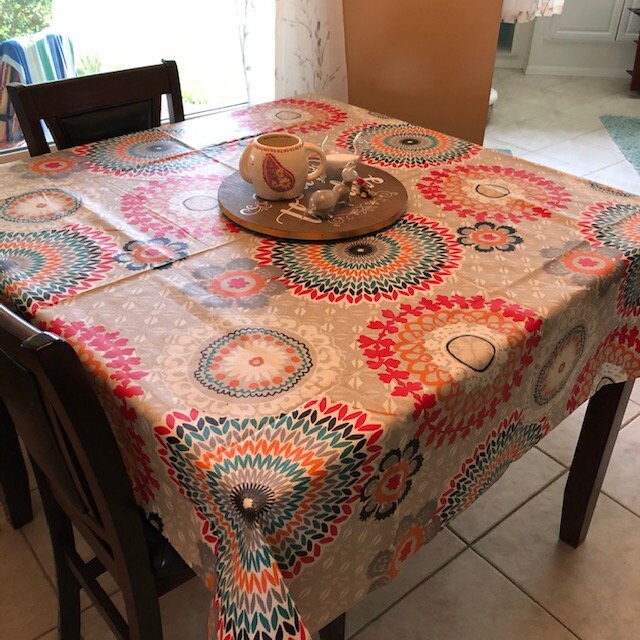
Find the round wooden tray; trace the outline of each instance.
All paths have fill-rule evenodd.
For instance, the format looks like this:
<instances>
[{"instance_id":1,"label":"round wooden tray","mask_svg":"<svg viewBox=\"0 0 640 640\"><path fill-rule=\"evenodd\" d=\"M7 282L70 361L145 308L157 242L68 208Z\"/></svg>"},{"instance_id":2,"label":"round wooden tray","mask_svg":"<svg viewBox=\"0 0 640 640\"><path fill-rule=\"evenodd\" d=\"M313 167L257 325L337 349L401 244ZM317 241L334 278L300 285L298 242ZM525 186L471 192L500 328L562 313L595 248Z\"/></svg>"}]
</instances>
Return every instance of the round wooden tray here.
<instances>
[{"instance_id":1,"label":"round wooden tray","mask_svg":"<svg viewBox=\"0 0 640 640\"><path fill-rule=\"evenodd\" d=\"M240 226L265 235L297 240L320 241L350 238L373 232L392 224L404 213L408 198L406 190L400 181L381 169L360 164L357 168L359 175L365 179L373 197L363 199L352 190L352 205L340 204L336 207L333 219L321 222L307 213L310 193L319 189L330 189L336 183L322 178L308 184L303 194L294 200L278 201L269 201L256 197L251 184L245 182L239 173L232 174L223 181L218 193L220 208L227 217Z\"/></svg>"}]
</instances>

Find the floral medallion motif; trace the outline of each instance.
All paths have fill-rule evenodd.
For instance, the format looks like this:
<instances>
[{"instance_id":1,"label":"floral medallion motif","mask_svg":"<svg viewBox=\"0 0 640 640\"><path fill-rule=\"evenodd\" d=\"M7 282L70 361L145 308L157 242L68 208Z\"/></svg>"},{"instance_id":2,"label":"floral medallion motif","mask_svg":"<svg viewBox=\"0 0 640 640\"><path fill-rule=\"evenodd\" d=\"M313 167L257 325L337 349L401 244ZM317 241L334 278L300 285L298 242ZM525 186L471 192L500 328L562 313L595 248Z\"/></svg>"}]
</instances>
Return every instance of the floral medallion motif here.
<instances>
[{"instance_id":1,"label":"floral medallion motif","mask_svg":"<svg viewBox=\"0 0 640 640\"><path fill-rule=\"evenodd\" d=\"M640 377L640 330L636 327L622 326L615 329L603 340L592 357L587 362L578 376L567 404L568 411L572 412L590 397L604 384L623 381L633 378Z\"/></svg>"},{"instance_id":2,"label":"floral medallion motif","mask_svg":"<svg viewBox=\"0 0 640 640\"><path fill-rule=\"evenodd\" d=\"M361 155L362 159L372 164L395 167L420 167L445 164L469 158L480 152L480 146L425 128L409 124L379 124L371 123L361 125L344 131L337 139L337 145L353 151L355 138L360 135L365 141Z\"/></svg>"},{"instance_id":3,"label":"floral medallion motif","mask_svg":"<svg viewBox=\"0 0 640 640\"><path fill-rule=\"evenodd\" d=\"M94 284L101 281L112 266L113 255L116 248L109 236L99 230L79 225L73 225L66 228L31 232L0 233L0 290L6 299L12 301L19 310L33 314L39 307L54 304L65 298L91 288Z\"/></svg>"},{"instance_id":4,"label":"floral medallion motif","mask_svg":"<svg viewBox=\"0 0 640 640\"><path fill-rule=\"evenodd\" d=\"M201 357L194 375L197 381L206 388L217 393L236 398L256 398L280 395L293 387L308 373L314 365L308 348L304 343L289 335L268 329L254 328L244 328L229 333L219 338L202 350Z\"/></svg>"},{"instance_id":5,"label":"floral medallion motif","mask_svg":"<svg viewBox=\"0 0 640 640\"><path fill-rule=\"evenodd\" d=\"M562 337L543 366L537 379L534 391L534 398L537 404L544 405L551 401L566 385L584 350L586 339L586 332L584 327L580 325L572 329Z\"/></svg>"},{"instance_id":6,"label":"floral medallion motif","mask_svg":"<svg viewBox=\"0 0 640 640\"><path fill-rule=\"evenodd\" d=\"M67 322L61 319L54 319L40 325L41 329L60 335L72 345L89 376L89 380L96 386L114 431L135 494L145 504L154 499L159 488L159 483L153 472L150 459L147 453L145 441L136 430L137 424L136 399L144 394L139 382L149 374L141 369L141 361L127 339L117 331L109 332L102 326L91 326L81 321Z\"/></svg>"},{"instance_id":7,"label":"floral medallion motif","mask_svg":"<svg viewBox=\"0 0 640 640\"><path fill-rule=\"evenodd\" d=\"M219 213L217 191L222 181L221 177L208 175L196 178L171 176L161 180L153 180L136 187L122 197L120 208L127 222L144 233L154 236L170 236L180 240L191 237L205 239L223 236L227 233L236 233L240 230Z\"/></svg>"},{"instance_id":8,"label":"floral medallion motif","mask_svg":"<svg viewBox=\"0 0 640 640\"><path fill-rule=\"evenodd\" d=\"M194 505L203 521L203 532L215 546L218 560L216 585L219 610L219 626L233 638L277 638L294 633L300 624L295 609L282 580L296 576L304 566L315 561L330 547L353 508L380 452L377 442L383 433L380 425L373 423L367 414L350 406L321 398L276 419L259 421L211 417L194 411L168 414L164 424L154 427L160 456L167 466L169 475Z\"/></svg>"},{"instance_id":9,"label":"floral medallion motif","mask_svg":"<svg viewBox=\"0 0 640 640\"><path fill-rule=\"evenodd\" d=\"M279 317L275 326L252 327L253 332L241 327L230 332L228 322L223 321L219 327L204 325L201 330L172 336L158 355L158 370L150 374L150 383L164 389L163 393L174 402L187 403L191 406L206 406L208 411L226 415L232 403L234 415L240 418L254 418L262 416L276 416L298 407L310 398L320 397L335 387L345 369L345 357L331 332L323 331L314 323L306 324L297 315L289 318ZM220 362L233 367L233 376L229 370L219 371Z\"/></svg>"},{"instance_id":10,"label":"floral medallion motif","mask_svg":"<svg viewBox=\"0 0 640 640\"><path fill-rule=\"evenodd\" d=\"M450 485L441 497L436 514L444 527L467 508L502 476L511 463L518 459L542 439L552 429L550 424L545 418L541 423L525 424L522 419L522 411L515 412L488 435L485 441L477 446L472 454L462 465L459 471L451 480Z\"/></svg>"},{"instance_id":11,"label":"floral medallion motif","mask_svg":"<svg viewBox=\"0 0 640 640\"><path fill-rule=\"evenodd\" d=\"M514 251L517 245L522 243L522 238L516 234L516 229L510 226L502 225L497 225L491 222L486 221L484 222L477 222L475 225L458 228L458 243L464 246L471 246L477 251L483 253L489 253L495 251L506 252L510 252Z\"/></svg>"},{"instance_id":12,"label":"floral medallion motif","mask_svg":"<svg viewBox=\"0 0 640 640\"><path fill-rule=\"evenodd\" d=\"M440 283L459 266L462 252L450 230L434 221L409 213L391 227L374 235L341 242L317 244L292 242L269 239L262 240L255 257L261 266L276 266L282 270L284 282L295 295L336 302L358 303L362 301L375 302L385 299L395 300L402 296L410 296L419 291L426 291Z\"/></svg>"},{"instance_id":13,"label":"floral medallion motif","mask_svg":"<svg viewBox=\"0 0 640 640\"><path fill-rule=\"evenodd\" d=\"M270 298L281 293L286 290L286 285L278 280L282 275L282 270L274 266L258 267L256 261L248 258L235 258L223 266L215 265L203 265L192 271L193 281L189 282L184 288L185 293L198 301L205 307L224 308L235 306L248 309L253 309L265 306L269 302Z\"/></svg>"},{"instance_id":14,"label":"floral medallion motif","mask_svg":"<svg viewBox=\"0 0 640 640\"><path fill-rule=\"evenodd\" d=\"M247 108L233 111L232 116L239 119L245 126L255 127L257 131L276 130L285 130L302 134L328 129L345 122L347 116L346 112L323 102L313 101L294 98L287 98L273 102L251 106Z\"/></svg>"},{"instance_id":15,"label":"floral medallion motif","mask_svg":"<svg viewBox=\"0 0 640 640\"><path fill-rule=\"evenodd\" d=\"M50 175L55 174L67 173L74 168L75 164L72 158L59 156L49 157L45 156L45 157L33 160L30 165L30 170L38 174L50 176Z\"/></svg>"},{"instance_id":16,"label":"floral medallion motif","mask_svg":"<svg viewBox=\"0 0 640 640\"><path fill-rule=\"evenodd\" d=\"M591 248L588 243L584 242L576 246L575 242L571 241L560 247L551 247L545 248L540 252L543 257L549 259L544 266L545 271L554 275L563 276L569 276L572 281L580 285L590 285L597 281L601 285L609 282L610 278L616 271L624 269L625 261L621 254L617 251L608 247Z\"/></svg>"},{"instance_id":17,"label":"floral medallion motif","mask_svg":"<svg viewBox=\"0 0 640 640\"><path fill-rule=\"evenodd\" d=\"M461 217L472 217L481 223L488 220L500 223L511 222L516 224L526 220L533 221L543 218L549 218L554 212L563 211L571 200L570 194L565 188L538 174L527 171L499 165L466 165L449 168L435 169L421 179L417 186L426 199L430 200L447 212L451 211L456 213Z\"/></svg>"},{"instance_id":18,"label":"floral medallion motif","mask_svg":"<svg viewBox=\"0 0 640 640\"><path fill-rule=\"evenodd\" d=\"M390 450L381 461L378 470L362 488L361 500L363 504L360 514L361 521L367 520L373 515L376 520L382 520L392 515L411 489L413 476L417 473L423 463L423 456L419 453L420 447L419 439L412 439L403 450L397 449Z\"/></svg>"},{"instance_id":19,"label":"floral medallion motif","mask_svg":"<svg viewBox=\"0 0 640 640\"><path fill-rule=\"evenodd\" d=\"M148 130L75 147L73 151L75 155L82 159L91 172L132 177L136 176L147 177L163 176L193 169L210 162L206 156L195 152L175 139L157 130Z\"/></svg>"},{"instance_id":20,"label":"floral medallion motif","mask_svg":"<svg viewBox=\"0 0 640 640\"><path fill-rule=\"evenodd\" d=\"M427 444L441 445L446 441L451 444L458 438L466 438L473 428L480 428L488 417L493 417L499 404L509 399L512 389L520 386L524 369L532 363L532 352L539 342L541 321L533 311L501 299L486 300L479 296L470 297L438 295L433 299L423 298L417 305L403 305L400 311L384 310L379 319L373 320L368 325L369 332L359 337L359 344L367 359L368 367L378 372L379 379L392 387L392 396L412 396L416 402L414 417L418 423L417 438L428 429Z\"/></svg>"},{"instance_id":21,"label":"floral medallion motif","mask_svg":"<svg viewBox=\"0 0 640 640\"><path fill-rule=\"evenodd\" d=\"M369 592L373 591L386 585L394 579L407 561L423 546L432 540L441 529L443 525L435 514L437 506L434 500L426 504L417 514L405 516L401 519L391 548L378 553L367 569L367 576L371 581Z\"/></svg>"},{"instance_id":22,"label":"floral medallion motif","mask_svg":"<svg viewBox=\"0 0 640 640\"><path fill-rule=\"evenodd\" d=\"M120 253L114 256L114 260L124 265L131 271L141 271L147 269L157 269L169 267L173 262L188 257L188 245L183 242L178 242L162 237L156 237L146 241L130 240L123 247L124 253Z\"/></svg>"},{"instance_id":23,"label":"floral medallion motif","mask_svg":"<svg viewBox=\"0 0 640 640\"><path fill-rule=\"evenodd\" d=\"M71 215L81 206L81 200L75 196L63 190L51 188L45 188L11 197L0 202L0 218L11 222L28 224L50 222Z\"/></svg>"},{"instance_id":24,"label":"floral medallion motif","mask_svg":"<svg viewBox=\"0 0 640 640\"><path fill-rule=\"evenodd\" d=\"M638 247L640 243L640 204L625 204L597 203L582 212L579 224L583 235L593 246L598 247L606 246L615 248L629 258L633 258L639 252Z\"/></svg>"},{"instance_id":25,"label":"floral medallion motif","mask_svg":"<svg viewBox=\"0 0 640 640\"><path fill-rule=\"evenodd\" d=\"M622 282L618 298L618 312L624 316L640 316L640 206L636 204L625 204L597 203L582 212L579 224L583 235L594 248L609 247L626 256L627 270Z\"/></svg>"}]
</instances>

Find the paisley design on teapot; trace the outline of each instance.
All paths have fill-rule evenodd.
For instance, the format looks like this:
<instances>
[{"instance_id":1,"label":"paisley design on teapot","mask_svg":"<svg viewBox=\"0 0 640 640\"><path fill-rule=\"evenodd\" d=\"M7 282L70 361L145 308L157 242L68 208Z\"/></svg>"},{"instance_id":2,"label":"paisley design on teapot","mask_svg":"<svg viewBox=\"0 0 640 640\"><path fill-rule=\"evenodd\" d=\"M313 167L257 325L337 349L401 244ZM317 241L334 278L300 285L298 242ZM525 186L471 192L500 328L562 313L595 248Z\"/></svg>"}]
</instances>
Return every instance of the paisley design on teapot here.
<instances>
[{"instance_id":1,"label":"paisley design on teapot","mask_svg":"<svg viewBox=\"0 0 640 640\"><path fill-rule=\"evenodd\" d=\"M266 153L263 162L262 168L264 181L273 191L279 192L286 192L294 188L295 184L295 175L279 163L274 154L270 153Z\"/></svg>"}]
</instances>

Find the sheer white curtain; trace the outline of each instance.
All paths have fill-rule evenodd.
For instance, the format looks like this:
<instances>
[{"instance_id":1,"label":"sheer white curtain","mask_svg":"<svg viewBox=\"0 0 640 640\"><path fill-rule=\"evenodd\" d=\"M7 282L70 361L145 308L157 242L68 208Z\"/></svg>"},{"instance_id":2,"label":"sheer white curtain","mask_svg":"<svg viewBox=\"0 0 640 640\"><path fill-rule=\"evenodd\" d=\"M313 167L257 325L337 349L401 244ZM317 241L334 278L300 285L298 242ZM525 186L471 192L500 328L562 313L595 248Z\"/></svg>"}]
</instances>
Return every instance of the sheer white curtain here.
<instances>
[{"instance_id":1,"label":"sheer white curtain","mask_svg":"<svg viewBox=\"0 0 640 640\"><path fill-rule=\"evenodd\" d=\"M512 23L532 21L537 17L551 16L562 12L565 0L503 0L502 18L504 22Z\"/></svg>"},{"instance_id":2,"label":"sheer white curtain","mask_svg":"<svg viewBox=\"0 0 640 640\"><path fill-rule=\"evenodd\" d=\"M342 0L236 0L240 26L240 39L242 47L249 101L254 103L308 92L347 101L347 81L344 40Z\"/></svg>"}]
</instances>

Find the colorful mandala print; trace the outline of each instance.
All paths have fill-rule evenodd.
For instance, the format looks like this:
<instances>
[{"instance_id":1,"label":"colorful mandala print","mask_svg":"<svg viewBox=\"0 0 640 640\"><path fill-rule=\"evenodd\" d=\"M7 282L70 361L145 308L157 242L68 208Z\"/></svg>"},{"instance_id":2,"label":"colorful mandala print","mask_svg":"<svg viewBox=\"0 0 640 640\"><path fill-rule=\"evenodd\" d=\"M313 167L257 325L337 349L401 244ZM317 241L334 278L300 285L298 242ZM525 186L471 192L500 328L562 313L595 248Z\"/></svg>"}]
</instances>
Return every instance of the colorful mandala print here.
<instances>
[{"instance_id":1,"label":"colorful mandala print","mask_svg":"<svg viewBox=\"0 0 640 640\"><path fill-rule=\"evenodd\" d=\"M53 174L67 173L76 166L72 158L56 156L51 157L39 158L31 162L30 166L30 170L38 174L50 176Z\"/></svg>"},{"instance_id":2,"label":"colorful mandala print","mask_svg":"<svg viewBox=\"0 0 640 640\"><path fill-rule=\"evenodd\" d=\"M409 213L393 226L376 234L342 242L318 244L298 243L268 239L262 241L256 253L256 258L261 266L274 265L282 270L285 283L296 295L336 302L358 303L362 301L377 302L383 299L395 300L402 296L410 296L419 291L426 291L439 284L459 266L462 253L452 233L437 222Z\"/></svg>"},{"instance_id":3,"label":"colorful mandala print","mask_svg":"<svg viewBox=\"0 0 640 640\"><path fill-rule=\"evenodd\" d=\"M561 186L537 174L531 172L498 165L466 165L449 168L434 169L418 182L418 188L425 197L446 211L456 212L460 217L473 217L480 222L490 220L499 223L510 222L518 224L524 220L534 221L540 218L548 218L555 212L564 210L571 199L570 193Z\"/></svg>"},{"instance_id":4,"label":"colorful mandala print","mask_svg":"<svg viewBox=\"0 0 640 640\"><path fill-rule=\"evenodd\" d=\"M244 125L253 127L259 131L274 130L285 130L302 134L323 130L330 129L345 122L347 115L345 111L321 102L290 98L253 106L232 112L233 117L238 118Z\"/></svg>"},{"instance_id":5,"label":"colorful mandala print","mask_svg":"<svg viewBox=\"0 0 640 640\"><path fill-rule=\"evenodd\" d=\"M188 245L183 242L176 242L164 237L157 237L146 241L132 240L127 242L123 247L124 252L114 256L114 260L124 265L131 271L141 271L147 269L160 269L170 266L173 262L186 258L188 254Z\"/></svg>"},{"instance_id":6,"label":"colorful mandala print","mask_svg":"<svg viewBox=\"0 0 640 640\"><path fill-rule=\"evenodd\" d=\"M595 353L587 362L577 378L567 405L567 409L572 412L590 397L604 384L617 382L640 377L640 330L636 327L623 326L615 329L601 342Z\"/></svg>"},{"instance_id":7,"label":"colorful mandala print","mask_svg":"<svg viewBox=\"0 0 640 640\"><path fill-rule=\"evenodd\" d=\"M213 265L200 266L192 272L193 280L184 287L184 292L191 297L197 299L204 307L221 308L238 307L244 309L253 309L265 306L269 302L270 298L279 294L286 290L286 285L278 280L282 275L282 270L274 266L258 267L256 261L248 258L237 258L228 262L225 266Z\"/></svg>"},{"instance_id":8,"label":"colorful mandala print","mask_svg":"<svg viewBox=\"0 0 640 640\"><path fill-rule=\"evenodd\" d=\"M422 167L432 165L440 165L469 158L479 152L481 148L469 142L457 139L435 131L409 124L382 124L368 123L346 130L335 140L338 146L354 151L356 146L360 152L361 158L369 163L382 166L401 167Z\"/></svg>"},{"instance_id":9,"label":"colorful mandala print","mask_svg":"<svg viewBox=\"0 0 640 640\"><path fill-rule=\"evenodd\" d=\"M12 301L17 309L26 313L34 314L40 306L55 304L65 298L87 289L103 279L112 266L112 260L116 247L108 236L99 230L74 224L66 228L31 232L0 233L0 290L5 298Z\"/></svg>"},{"instance_id":10,"label":"colorful mandala print","mask_svg":"<svg viewBox=\"0 0 640 640\"><path fill-rule=\"evenodd\" d=\"M175 139L157 130L149 130L76 147L73 151L77 156L82 158L92 172L132 177L136 176L151 177L173 174L193 169L210 162L206 156L195 152Z\"/></svg>"},{"instance_id":11,"label":"colorful mandala print","mask_svg":"<svg viewBox=\"0 0 640 640\"><path fill-rule=\"evenodd\" d=\"M628 262L627 272L623 280L618 298L618 312L624 316L640 316L640 204L625 204L597 203L582 212L579 224L583 235L594 247L611 247L624 255Z\"/></svg>"},{"instance_id":12,"label":"colorful mandala print","mask_svg":"<svg viewBox=\"0 0 640 640\"><path fill-rule=\"evenodd\" d=\"M459 235L457 240L460 245L473 247L477 251L483 253L489 253L495 251L506 252L510 252L514 251L517 245L522 243L522 238L516 234L516 230L512 226L496 225L491 222L486 221L484 222L477 222L474 226L460 227L457 231Z\"/></svg>"},{"instance_id":13,"label":"colorful mandala print","mask_svg":"<svg viewBox=\"0 0 640 640\"><path fill-rule=\"evenodd\" d=\"M423 546L432 540L442 528L442 524L435 514L437 506L436 501L430 501L415 515L408 515L401 519L391 548L377 554L367 570L367 576L371 581L369 592L385 586L393 580L407 561Z\"/></svg>"},{"instance_id":14,"label":"colorful mandala print","mask_svg":"<svg viewBox=\"0 0 640 640\"><path fill-rule=\"evenodd\" d=\"M217 393L236 398L259 398L279 395L289 390L299 383L311 370L314 365L308 347L296 338L274 330L257 328L244 328L228 333L207 346L201 353L201 358L197 369L194 374L196 380L206 388Z\"/></svg>"},{"instance_id":15,"label":"colorful mandala print","mask_svg":"<svg viewBox=\"0 0 640 640\"><path fill-rule=\"evenodd\" d=\"M611 196L623 197L625 198L629 197L633 197L633 195L627 192L605 185L598 183L594 181L589 181L589 185L595 190L599 192L604 193Z\"/></svg>"},{"instance_id":16,"label":"colorful mandala print","mask_svg":"<svg viewBox=\"0 0 640 640\"><path fill-rule=\"evenodd\" d=\"M423 456L419 453L420 447L419 440L413 439L405 446L404 450L396 449L390 450L381 461L378 470L363 487L361 497L363 505L360 514L361 520L365 521L373 515L376 520L382 520L392 515L411 489L413 476L417 473L423 463Z\"/></svg>"},{"instance_id":17,"label":"colorful mandala print","mask_svg":"<svg viewBox=\"0 0 640 640\"><path fill-rule=\"evenodd\" d=\"M136 432L137 414L135 407L136 399L143 395L143 391L138 382L149 374L140 369L141 362L128 340L117 332L109 332L102 326L90 326L81 321L67 322L60 319L55 319L39 325L41 329L52 332L62 337L72 345L88 374L89 380L95 384L109 416L135 494L145 505L153 500L159 488L159 484L153 472L144 439Z\"/></svg>"},{"instance_id":18,"label":"colorful mandala print","mask_svg":"<svg viewBox=\"0 0 640 640\"><path fill-rule=\"evenodd\" d=\"M544 266L544 270L552 275L569 276L572 281L580 285L592 285L595 281L600 285L610 284L612 275L617 271L625 268L626 261L618 251L607 247L591 248L589 244L584 242L576 246L575 242L568 242L560 247L545 248L540 252L543 257L549 259Z\"/></svg>"},{"instance_id":19,"label":"colorful mandala print","mask_svg":"<svg viewBox=\"0 0 640 640\"><path fill-rule=\"evenodd\" d=\"M56 220L67 216L75 212L81 205L81 200L68 192L59 189L47 188L29 192L8 198L0 202L0 218L15 223L41 223Z\"/></svg>"},{"instance_id":20,"label":"colorful mandala print","mask_svg":"<svg viewBox=\"0 0 640 640\"><path fill-rule=\"evenodd\" d=\"M174 413L167 416L166 424L154 428L162 456L171 477L194 504L204 523L203 532L214 545L217 557L217 591L220 637L236 639L307 637L283 581L297 575L305 565L313 562L330 547L353 508L380 452L377 442L383 433L380 425L372 423L368 415L346 405L321 399L271 421L209 417L192 409L188 414Z\"/></svg>"},{"instance_id":21,"label":"colorful mandala print","mask_svg":"<svg viewBox=\"0 0 640 640\"><path fill-rule=\"evenodd\" d=\"M122 197L120 208L127 222L144 233L154 236L170 236L180 240L191 237L199 239L222 236L228 233L238 233L240 229L221 215L218 209L217 192L222 180L216 176L202 176L197 178L185 177L169 177L160 181L153 180L139 186Z\"/></svg>"},{"instance_id":22,"label":"colorful mandala print","mask_svg":"<svg viewBox=\"0 0 640 640\"><path fill-rule=\"evenodd\" d=\"M497 429L492 430L484 442L476 447L471 457L464 461L459 471L452 479L449 487L441 497L436 515L444 527L467 508L502 476L511 463L517 460L542 439L550 431L551 425L545 417L541 423L525 424L522 419L522 411L517 411L501 423Z\"/></svg>"},{"instance_id":23,"label":"colorful mandala print","mask_svg":"<svg viewBox=\"0 0 640 640\"><path fill-rule=\"evenodd\" d=\"M586 339L586 332L584 327L580 325L575 327L562 337L543 366L537 379L534 391L534 398L537 404L544 405L551 401L566 385L584 350Z\"/></svg>"},{"instance_id":24,"label":"colorful mandala print","mask_svg":"<svg viewBox=\"0 0 640 640\"><path fill-rule=\"evenodd\" d=\"M439 447L447 440L450 445L458 438L466 438L473 427L479 430L487 419L495 416L498 405L509 399L513 388L520 386L524 370L532 361L532 351L539 344L541 321L532 311L501 299L484 300L480 295L468 298L460 296L447 297L440 295L432 299L424 298L414 306L403 305L400 311L384 310L379 318L368 323L369 333L359 337L359 344L367 359L368 368L376 370L381 381L391 386L393 396L409 396L415 399L414 419L418 422L417 438L428 429L427 443Z\"/></svg>"}]
</instances>

